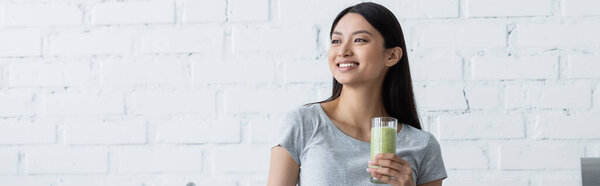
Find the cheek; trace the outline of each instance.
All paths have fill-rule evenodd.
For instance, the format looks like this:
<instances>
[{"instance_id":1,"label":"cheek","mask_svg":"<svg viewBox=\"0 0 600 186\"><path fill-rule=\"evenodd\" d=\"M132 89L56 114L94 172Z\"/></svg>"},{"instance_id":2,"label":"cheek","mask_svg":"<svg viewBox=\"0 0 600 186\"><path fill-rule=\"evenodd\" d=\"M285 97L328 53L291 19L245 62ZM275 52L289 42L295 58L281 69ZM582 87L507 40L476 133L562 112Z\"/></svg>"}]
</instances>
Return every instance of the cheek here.
<instances>
[{"instance_id":1,"label":"cheek","mask_svg":"<svg viewBox=\"0 0 600 186\"><path fill-rule=\"evenodd\" d=\"M330 65L331 65L335 64L335 60L336 54L331 48L328 51L328 61Z\"/></svg>"},{"instance_id":2,"label":"cheek","mask_svg":"<svg viewBox=\"0 0 600 186\"><path fill-rule=\"evenodd\" d=\"M374 48L365 48L362 50L357 51L357 53L361 61L367 61L370 65L371 66L375 66L384 65L384 57L381 51L378 50Z\"/></svg>"}]
</instances>

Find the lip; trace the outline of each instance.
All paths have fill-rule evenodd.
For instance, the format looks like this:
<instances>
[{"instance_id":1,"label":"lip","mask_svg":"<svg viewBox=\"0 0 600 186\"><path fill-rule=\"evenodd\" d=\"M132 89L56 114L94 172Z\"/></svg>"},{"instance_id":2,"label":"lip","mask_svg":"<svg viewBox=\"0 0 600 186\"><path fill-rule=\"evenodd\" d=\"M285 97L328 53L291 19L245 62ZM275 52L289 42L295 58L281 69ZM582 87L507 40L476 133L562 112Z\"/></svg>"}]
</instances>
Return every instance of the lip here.
<instances>
[{"instance_id":1,"label":"lip","mask_svg":"<svg viewBox=\"0 0 600 186\"><path fill-rule=\"evenodd\" d=\"M336 66L338 70L338 71L343 72L347 72L352 70L357 69L360 64L361 63L355 62L357 61L345 60L341 60L343 61L338 61L336 64ZM355 63L358 65L346 67L340 67L339 65L345 63Z\"/></svg>"}]
</instances>

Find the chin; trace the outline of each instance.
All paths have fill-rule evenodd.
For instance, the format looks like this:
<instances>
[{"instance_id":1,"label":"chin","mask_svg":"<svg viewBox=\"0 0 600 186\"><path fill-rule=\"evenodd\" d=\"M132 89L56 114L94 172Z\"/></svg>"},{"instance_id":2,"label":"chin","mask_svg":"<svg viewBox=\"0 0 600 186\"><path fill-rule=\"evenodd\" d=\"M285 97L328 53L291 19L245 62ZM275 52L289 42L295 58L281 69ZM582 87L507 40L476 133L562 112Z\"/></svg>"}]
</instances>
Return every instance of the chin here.
<instances>
[{"instance_id":1,"label":"chin","mask_svg":"<svg viewBox=\"0 0 600 186\"><path fill-rule=\"evenodd\" d=\"M358 81L348 78L336 78L336 79L340 84L345 85L350 85L358 83L356 82Z\"/></svg>"}]
</instances>

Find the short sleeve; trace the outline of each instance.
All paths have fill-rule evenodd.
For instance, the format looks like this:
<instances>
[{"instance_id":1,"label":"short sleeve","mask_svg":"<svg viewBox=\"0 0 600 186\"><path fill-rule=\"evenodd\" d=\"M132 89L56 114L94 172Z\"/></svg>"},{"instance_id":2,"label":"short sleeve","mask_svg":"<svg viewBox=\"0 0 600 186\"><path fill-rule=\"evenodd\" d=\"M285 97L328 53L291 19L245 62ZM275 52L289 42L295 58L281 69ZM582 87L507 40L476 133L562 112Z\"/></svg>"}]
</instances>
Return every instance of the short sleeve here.
<instances>
[{"instance_id":1,"label":"short sleeve","mask_svg":"<svg viewBox=\"0 0 600 186\"><path fill-rule=\"evenodd\" d=\"M444 179L447 178L447 175L444 163L442 157L440 146L438 141L433 135L429 134L430 136L427 149L425 153L421 162L418 176L417 181L417 185L423 184L440 179Z\"/></svg>"},{"instance_id":2,"label":"short sleeve","mask_svg":"<svg viewBox=\"0 0 600 186\"><path fill-rule=\"evenodd\" d=\"M276 132L273 144L273 147L277 146L281 146L287 150L299 166L300 164L300 154L304 146L304 133L303 125L301 119L301 117L297 114L299 113L291 112L286 114L286 116L281 120L279 124L280 126L278 131L274 131Z\"/></svg>"}]
</instances>

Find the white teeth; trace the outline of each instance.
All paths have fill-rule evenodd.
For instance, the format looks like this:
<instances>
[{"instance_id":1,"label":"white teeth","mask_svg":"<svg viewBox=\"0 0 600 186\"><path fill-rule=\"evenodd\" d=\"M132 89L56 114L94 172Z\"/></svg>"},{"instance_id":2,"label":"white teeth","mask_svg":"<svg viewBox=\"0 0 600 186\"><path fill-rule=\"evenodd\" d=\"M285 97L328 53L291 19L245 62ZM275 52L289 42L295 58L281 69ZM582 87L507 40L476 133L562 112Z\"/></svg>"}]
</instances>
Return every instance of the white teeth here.
<instances>
[{"instance_id":1,"label":"white teeth","mask_svg":"<svg viewBox=\"0 0 600 186\"><path fill-rule=\"evenodd\" d=\"M343 63L338 65L340 66L338 67L343 67L341 68L348 67L352 67L358 65L355 63Z\"/></svg>"}]
</instances>

